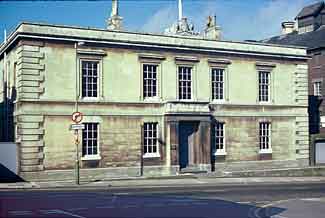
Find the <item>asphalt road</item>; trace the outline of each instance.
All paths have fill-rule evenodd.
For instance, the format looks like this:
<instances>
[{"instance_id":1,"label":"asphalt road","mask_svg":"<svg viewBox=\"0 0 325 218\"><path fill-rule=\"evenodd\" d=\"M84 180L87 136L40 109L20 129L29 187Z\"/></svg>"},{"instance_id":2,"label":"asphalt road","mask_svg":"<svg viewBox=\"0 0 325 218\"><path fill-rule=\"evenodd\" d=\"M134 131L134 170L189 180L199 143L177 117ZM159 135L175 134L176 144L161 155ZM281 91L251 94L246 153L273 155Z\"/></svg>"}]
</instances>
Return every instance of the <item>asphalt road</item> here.
<instances>
[{"instance_id":1,"label":"asphalt road","mask_svg":"<svg viewBox=\"0 0 325 218\"><path fill-rule=\"evenodd\" d=\"M191 187L156 187L132 189L126 188L107 188L99 190L93 190L55 191L45 190L41 191L37 190L0 192L0 217L16 217L27 218L32 217L79 218L102 217L127 218L140 217L167 218L171 217L182 218L203 218L208 217L214 218L218 217L223 218L265 218L269 217L276 218L325 218L325 183L300 184L245 185L223 186L204 186L206 185Z\"/></svg>"}]
</instances>

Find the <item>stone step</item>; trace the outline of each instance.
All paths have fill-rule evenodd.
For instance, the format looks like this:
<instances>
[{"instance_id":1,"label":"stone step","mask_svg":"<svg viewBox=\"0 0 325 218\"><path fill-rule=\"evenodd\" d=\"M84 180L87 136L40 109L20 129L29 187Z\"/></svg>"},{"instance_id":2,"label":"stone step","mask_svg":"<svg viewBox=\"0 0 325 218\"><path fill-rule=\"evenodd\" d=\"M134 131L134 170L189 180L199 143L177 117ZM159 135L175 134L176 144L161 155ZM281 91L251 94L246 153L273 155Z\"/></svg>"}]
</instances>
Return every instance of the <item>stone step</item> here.
<instances>
[{"instance_id":1,"label":"stone step","mask_svg":"<svg viewBox=\"0 0 325 218\"><path fill-rule=\"evenodd\" d=\"M293 168L282 168L276 169L254 170L232 171L216 171L208 173L207 177L211 176L214 177L229 177L229 178L233 177L237 178L242 177L294 177L315 176L325 176L325 167L323 166L312 166L314 167Z\"/></svg>"},{"instance_id":2,"label":"stone step","mask_svg":"<svg viewBox=\"0 0 325 218\"><path fill-rule=\"evenodd\" d=\"M185 173L196 174L206 173L209 171L201 169L198 167L185 167L187 168L183 168L180 170L180 174L187 174Z\"/></svg>"}]
</instances>

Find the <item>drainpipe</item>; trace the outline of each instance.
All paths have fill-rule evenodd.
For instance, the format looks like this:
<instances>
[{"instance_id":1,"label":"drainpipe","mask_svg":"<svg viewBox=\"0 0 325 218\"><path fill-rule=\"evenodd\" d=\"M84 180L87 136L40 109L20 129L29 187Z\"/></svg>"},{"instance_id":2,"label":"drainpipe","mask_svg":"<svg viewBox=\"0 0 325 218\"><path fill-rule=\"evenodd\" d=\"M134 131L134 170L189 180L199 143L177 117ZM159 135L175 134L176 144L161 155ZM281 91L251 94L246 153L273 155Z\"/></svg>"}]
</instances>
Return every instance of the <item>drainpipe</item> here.
<instances>
[{"instance_id":1,"label":"drainpipe","mask_svg":"<svg viewBox=\"0 0 325 218\"><path fill-rule=\"evenodd\" d=\"M3 70L3 93L4 91L3 95L4 93L5 95L6 91L5 83L7 83L7 67L6 69L7 65L6 63L7 61L7 56L6 51L4 51L4 55ZM3 45L5 45L7 41L7 34L5 29L4 32L4 41ZM4 97L5 100L6 96L6 94Z\"/></svg>"},{"instance_id":2,"label":"drainpipe","mask_svg":"<svg viewBox=\"0 0 325 218\"><path fill-rule=\"evenodd\" d=\"M7 54L5 50L4 54L3 69L3 109L2 113L3 119L3 123L6 128L2 128L5 130L3 131L2 132L4 141L8 141L8 116L7 97L7 92L8 94L7 85ZM5 45L7 41L7 34L5 29L4 32L4 44L2 45Z\"/></svg>"},{"instance_id":3,"label":"drainpipe","mask_svg":"<svg viewBox=\"0 0 325 218\"><path fill-rule=\"evenodd\" d=\"M75 136L77 137L75 141L76 151L75 169L75 176L76 184L79 185L80 183L80 172L79 155L79 134L78 130L75 130ZM75 48L75 56L76 54L75 61L75 68L76 66L75 73L75 77L76 75L75 82L75 90L76 94L75 99L75 107L74 112L77 112L78 110L78 72L78 56L77 49L78 43L76 42L74 46Z\"/></svg>"}]
</instances>

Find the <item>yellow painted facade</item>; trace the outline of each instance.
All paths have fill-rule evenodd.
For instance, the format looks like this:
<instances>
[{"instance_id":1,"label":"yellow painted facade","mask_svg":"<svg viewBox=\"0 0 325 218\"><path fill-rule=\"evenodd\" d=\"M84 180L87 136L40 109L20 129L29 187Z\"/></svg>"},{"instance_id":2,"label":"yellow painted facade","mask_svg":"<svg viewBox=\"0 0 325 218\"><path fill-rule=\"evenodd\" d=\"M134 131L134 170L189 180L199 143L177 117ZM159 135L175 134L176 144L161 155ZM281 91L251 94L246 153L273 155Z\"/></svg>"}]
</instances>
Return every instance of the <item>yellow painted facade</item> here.
<instances>
[{"instance_id":1,"label":"yellow painted facade","mask_svg":"<svg viewBox=\"0 0 325 218\"><path fill-rule=\"evenodd\" d=\"M305 48L279 46L256 43L217 41L188 37L156 35L59 26L22 23L0 48L0 80L6 82L10 90L16 89L15 112L16 140L20 153L20 175L31 180L51 179L58 176L68 178L73 173L75 155L74 134L69 129L71 122L71 115L75 110L75 101L78 100L78 109L85 115L84 122L99 122L99 158L92 160L81 159L82 174L86 177L105 177L138 175L141 164L141 149L142 143L141 126L146 122L157 122L159 135L159 157L144 159L144 167L146 174L172 174L179 171L181 136L177 135L182 122L198 122L198 128L194 134L196 146L194 150L194 167L210 171L212 165L221 172L226 169L231 169L232 163L242 162L246 169L262 167L266 168L292 166L308 165L309 152L308 137L308 112L307 57ZM99 60L99 78L98 97L94 99L81 98L82 86L81 60ZM153 63L157 65L158 98L148 100L143 98L143 64ZM188 101L179 100L177 71L179 66L192 66L192 99ZM258 124L263 121L271 122L272 156L265 161L259 152ZM215 121L225 122L225 141L226 153L221 158L213 155L213 137L210 133ZM211 68L221 68L225 70L224 83L224 101L212 101ZM266 103L259 103L259 85L258 72L265 70L270 71L270 101ZM0 89L3 94L4 83L0 83ZM4 70L5 61L9 66ZM7 98L12 98L9 91ZM0 101L5 101L1 94ZM6 72L9 79L5 80Z\"/></svg>"}]
</instances>

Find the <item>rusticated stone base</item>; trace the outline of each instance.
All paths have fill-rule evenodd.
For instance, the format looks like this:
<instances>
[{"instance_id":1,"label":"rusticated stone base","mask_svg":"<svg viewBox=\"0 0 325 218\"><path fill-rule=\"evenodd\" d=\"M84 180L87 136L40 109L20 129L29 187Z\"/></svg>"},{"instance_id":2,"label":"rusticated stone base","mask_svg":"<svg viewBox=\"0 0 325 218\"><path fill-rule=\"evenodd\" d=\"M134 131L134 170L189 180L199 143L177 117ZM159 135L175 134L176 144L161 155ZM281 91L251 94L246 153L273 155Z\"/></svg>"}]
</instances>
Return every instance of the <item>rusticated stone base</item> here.
<instances>
[{"instance_id":1,"label":"rusticated stone base","mask_svg":"<svg viewBox=\"0 0 325 218\"><path fill-rule=\"evenodd\" d=\"M106 180L118 178L129 178L142 176L140 174L140 166L136 167L124 167L108 168L86 169L80 169L80 180L85 181ZM20 175L22 177L27 181L60 181L75 180L75 169L70 169L68 170L47 170L39 172L25 172ZM148 177L176 175L178 171L178 166L164 167L166 166L145 166L144 169L144 176Z\"/></svg>"},{"instance_id":2,"label":"rusticated stone base","mask_svg":"<svg viewBox=\"0 0 325 218\"><path fill-rule=\"evenodd\" d=\"M252 171L260 172L273 170L277 170L281 171L281 176L290 176L295 174L291 174L290 168L293 170L297 170L297 168L307 168L309 162L308 158L303 160L267 161L255 161L237 162L215 163L215 169L211 173L211 166L206 164L197 166L196 169L205 170L209 176L213 175L217 177L222 177L236 175L245 175L246 171L248 176ZM135 167L122 167L108 168L80 169L80 177L81 181L109 180L110 179L140 177L140 165ZM75 169L69 169L67 170L48 170L36 172L24 172L19 175L27 181L58 181L75 180ZM170 176L179 174L180 170L178 165L174 165L170 167L164 166L145 166L143 176L148 177ZM287 171L287 174L283 173Z\"/></svg>"},{"instance_id":3,"label":"rusticated stone base","mask_svg":"<svg viewBox=\"0 0 325 218\"><path fill-rule=\"evenodd\" d=\"M301 168L308 167L309 165L309 159L300 159L298 160L269 160L251 161L229 162L219 163L215 163L214 169L215 169L214 173L219 175L222 176L227 174L231 174L233 172L240 171L244 171L265 170L275 169L296 168Z\"/></svg>"}]
</instances>

